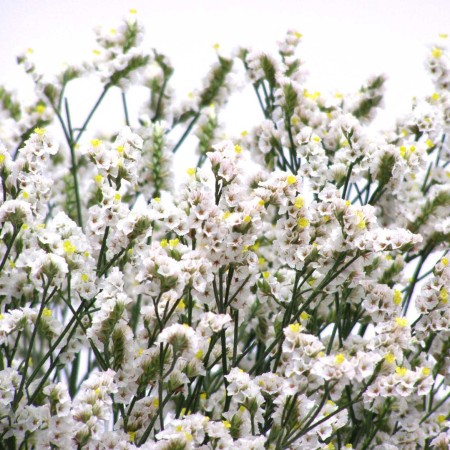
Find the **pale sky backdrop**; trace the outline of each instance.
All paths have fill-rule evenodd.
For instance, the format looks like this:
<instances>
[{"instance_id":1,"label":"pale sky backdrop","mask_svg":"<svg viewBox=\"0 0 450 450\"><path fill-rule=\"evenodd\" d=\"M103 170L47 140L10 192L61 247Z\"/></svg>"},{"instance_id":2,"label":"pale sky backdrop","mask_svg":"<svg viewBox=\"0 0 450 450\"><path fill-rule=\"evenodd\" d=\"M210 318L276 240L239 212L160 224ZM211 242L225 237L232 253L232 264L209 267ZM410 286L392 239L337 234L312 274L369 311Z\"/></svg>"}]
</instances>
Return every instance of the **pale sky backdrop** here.
<instances>
[{"instance_id":1,"label":"pale sky backdrop","mask_svg":"<svg viewBox=\"0 0 450 450\"><path fill-rule=\"evenodd\" d=\"M387 111L381 118L383 123L409 110L412 96L430 94L432 89L424 68L425 54L439 33L450 33L450 0L221 0L157 0L0 0L0 83L26 94L26 78L15 64L15 56L29 47L34 49L36 57L50 71L55 71L63 61L77 61L90 56L95 44L92 29L99 24L109 27L115 26L130 8L136 8L146 28L146 43L169 55L175 67L174 83L181 99L192 89L199 86L202 78L215 58L213 44L219 43L225 54L240 44L266 51L275 51L275 41L283 38L287 29L294 28L304 35L299 51L309 73L307 87L312 90L349 92L357 89L372 74L385 73L389 76L385 106ZM227 117L233 128L245 129L253 114L260 114L254 97L242 94L231 106ZM87 92L89 108L97 94ZM248 103L243 114L243 101Z\"/></svg>"}]
</instances>

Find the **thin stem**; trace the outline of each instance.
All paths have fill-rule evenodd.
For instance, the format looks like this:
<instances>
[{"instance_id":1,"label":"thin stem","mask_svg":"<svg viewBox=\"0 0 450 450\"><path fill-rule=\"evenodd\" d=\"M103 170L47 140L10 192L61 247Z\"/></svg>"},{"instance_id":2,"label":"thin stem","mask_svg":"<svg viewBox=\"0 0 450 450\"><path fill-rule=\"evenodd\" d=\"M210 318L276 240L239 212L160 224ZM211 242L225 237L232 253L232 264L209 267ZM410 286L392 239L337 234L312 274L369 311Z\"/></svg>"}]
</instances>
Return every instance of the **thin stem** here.
<instances>
[{"instance_id":1,"label":"thin stem","mask_svg":"<svg viewBox=\"0 0 450 450\"><path fill-rule=\"evenodd\" d=\"M128 109L127 105L126 94L122 91L121 95L123 107L125 119L125 122L127 126L130 126L129 116Z\"/></svg>"},{"instance_id":2,"label":"thin stem","mask_svg":"<svg viewBox=\"0 0 450 450\"><path fill-rule=\"evenodd\" d=\"M231 403L231 397L229 396L227 388L228 388L229 383L226 377L228 375L227 362L226 339L226 337L225 330L221 330L220 334L222 350L221 352L222 364L222 372L225 389L226 395L225 403L223 412L227 412Z\"/></svg>"},{"instance_id":3,"label":"thin stem","mask_svg":"<svg viewBox=\"0 0 450 450\"><path fill-rule=\"evenodd\" d=\"M77 170L77 162L75 152L75 145L73 141L73 132L71 124L70 113L67 98L65 98L65 109L67 121L68 131L68 142L70 151L71 159L71 171L73 179L75 193L77 213L77 221L79 226L82 227L83 225L82 219L81 204L78 181Z\"/></svg>"},{"instance_id":4,"label":"thin stem","mask_svg":"<svg viewBox=\"0 0 450 450\"><path fill-rule=\"evenodd\" d=\"M234 312L234 333L232 361L232 367L235 367L236 365L237 354L239 338L239 310L236 309Z\"/></svg>"},{"instance_id":5,"label":"thin stem","mask_svg":"<svg viewBox=\"0 0 450 450\"><path fill-rule=\"evenodd\" d=\"M152 120L153 122L157 121L160 117L161 112L162 100L163 99L168 80L168 77L164 77L164 79L163 84L159 93L156 109L155 114Z\"/></svg>"},{"instance_id":6,"label":"thin stem","mask_svg":"<svg viewBox=\"0 0 450 450\"><path fill-rule=\"evenodd\" d=\"M159 363L160 365L159 370L160 378L159 376L158 389L158 396L159 404L162 405L163 403L163 383L164 355L165 351L164 350L164 345L161 341L160 346L160 359ZM160 430L164 430L164 421L163 408L160 408L159 412L160 426ZM175 362L175 356L173 359L174 359Z\"/></svg>"},{"instance_id":7,"label":"thin stem","mask_svg":"<svg viewBox=\"0 0 450 450\"><path fill-rule=\"evenodd\" d=\"M27 389L31 383L39 372L41 368L44 364L52 355L52 354L59 344L64 338L72 326L75 321L76 321L79 314L84 306L82 302L79 307L71 319L62 332L55 341L43 358L39 362L30 376L27 381Z\"/></svg>"},{"instance_id":8,"label":"thin stem","mask_svg":"<svg viewBox=\"0 0 450 450\"><path fill-rule=\"evenodd\" d=\"M200 112L197 112L187 128L175 146L172 151L175 154L186 138L189 134L191 130L199 118L200 116Z\"/></svg>"},{"instance_id":9,"label":"thin stem","mask_svg":"<svg viewBox=\"0 0 450 450\"><path fill-rule=\"evenodd\" d=\"M112 85L106 84L101 94L91 110L88 116L79 131L73 143L74 147L79 141L81 137L85 131L89 123L97 109L111 86Z\"/></svg>"},{"instance_id":10,"label":"thin stem","mask_svg":"<svg viewBox=\"0 0 450 450\"><path fill-rule=\"evenodd\" d=\"M347 190L350 178L354 164L353 161L349 166L346 177L342 195L342 198L345 199L347 198Z\"/></svg>"},{"instance_id":11,"label":"thin stem","mask_svg":"<svg viewBox=\"0 0 450 450\"><path fill-rule=\"evenodd\" d=\"M137 444L135 444L139 447L145 442L150 434L151 430L153 429L154 425L165 405L171 400L172 395L173 394L169 393L168 394L164 400L164 402L159 404L158 411L152 419L151 421L145 430L141 438Z\"/></svg>"},{"instance_id":12,"label":"thin stem","mask_svg":"<svg viewBox=\"0 0 450 450\"><path fill-rule=\"evenodd\" d=\"M418 262L413 275L412 280L405 294L402 306L404 316L405 315L409 307L410 302L421 270L423 265L428 257L432 251L434 247L432 243L428 242L422 252L419 262Z\"/></svg>"},{"instance_id":13,"label":"thin stem","mask_svg":"<svg viewBox=\"0 0 450 450\"><path fill-rule=\"evenodd\" d=\"M0 272L1 272L5 264L12 249L14 242L18 235L20 231L20 227L16 228L13 228L14 231L8 243L6 251L0 264Z\"/></svg>"},{"instance_id":14,"label":"thin stem","mask_svg":"<svg viewBox=\"0 0 450 450\"><path fill-rule=\"evenodd\" d=\"M13 410L16 410L21 399L23 395L23 390L27 376L28 367L30 362L31 354L34 346L34 342L37 334L39 323L47 301L51 298L58 288L56 286L47 299L47 294L52 280L53 279L49 278L44 288L42 300L34 325L27 352L24 363L24 367L22 371L22 376L20 385L18 389L15 394L13 402Z\"/></svg>"},{"instance_id":15,"label":"thin stem","mask_svg":"<svg viewBox=\"0 0 450 450\"><path fill-rule=\"evenodd\" d=\"M106 226L102 241L102 243L97 263L97 276L100 276L100 271L106 250L106 245L109 232L110 229L109 226Z\"/></svg>"}]
</instances>

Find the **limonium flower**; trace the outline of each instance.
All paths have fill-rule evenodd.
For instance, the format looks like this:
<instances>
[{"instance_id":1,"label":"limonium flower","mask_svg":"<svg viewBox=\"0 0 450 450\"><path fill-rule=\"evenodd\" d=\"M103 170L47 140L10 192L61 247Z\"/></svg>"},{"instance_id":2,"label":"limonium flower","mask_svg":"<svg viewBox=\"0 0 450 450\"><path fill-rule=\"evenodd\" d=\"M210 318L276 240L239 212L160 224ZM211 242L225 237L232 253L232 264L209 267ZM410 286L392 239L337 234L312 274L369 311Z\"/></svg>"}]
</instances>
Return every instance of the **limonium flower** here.
<instances>
[{"instance_id":1,"label":"limonium flower","mask_svg":"<svg viewBox=\"0 0 450 450\"><path fill-rule=\"evenodd\" d=\"M216 60L202 82L178 102L171 81L174 68L166 55L145 46L143 26L134 7L118 26L97 28L94 52L83 62L67 64L59 74L42 74L30 49L18 58L36 85L36 100L25 106L14 92L0 86L0 230L0 437L7 448L248 449L423 448L448 446L449 325L450 267L448 254L450 238L450 185L448 133L450 115L448 38L444 32L428 50L425 63L432 81L430 93L414 99L410 110L382 133L371 125L383 103L386 75L377 73L350 93L321 91L306 82L305 64L296 52L303 39L301 31L289 30L273 53L242 47L228 56L219 44L214 46ZM236 135L229 130L221 110L242 83L249 83L263 114ZM83 120L71 113L73 79L94 76L103 88ZM101 115L103 99L116 93L122 101L110 110L125 125L106 132L90 119ZM133 110L136 98L142 103L136 115Z\"/></svg>"}]
</instances>

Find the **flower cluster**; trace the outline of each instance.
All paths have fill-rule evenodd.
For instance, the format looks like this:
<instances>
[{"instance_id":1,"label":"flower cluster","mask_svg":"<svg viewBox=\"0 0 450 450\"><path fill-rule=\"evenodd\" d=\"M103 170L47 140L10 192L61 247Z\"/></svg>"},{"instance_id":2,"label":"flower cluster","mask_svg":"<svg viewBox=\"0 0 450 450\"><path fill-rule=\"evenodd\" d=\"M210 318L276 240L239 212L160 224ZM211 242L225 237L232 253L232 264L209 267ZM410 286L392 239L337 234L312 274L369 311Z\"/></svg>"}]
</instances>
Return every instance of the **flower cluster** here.
<instances>
[{"instance_id":1,"label":"flower cluster","mask_svg":"<svg viewBox=\"0 0 450 450\"><path fill-rule=\"evenodd\" d=\"M166 55L143 47L143 29L133 9L118 29L98 29L94 60L72 65L56 76L41 75L29 51L18 59L36 84L36 106L23 108L12 93L0 87L0 109L6 119L0 128L0 439L1 448L121 449L363 449L448 448L450 437L448 406L450 383L450 267L448 257L450 238L450 185L448 131L450 120L449 51L443 34L426 60L436 92L413 103L411 111L382 133L370 124L383 103L385 75L372 76L356 93L328 95L308 88L303 63L296 54L303 35L290 29L274 55L242 47L231 57L217 52L217 62L187 101L176 103L170 81L174 69ZM220 140L226 129L220 114L239 82L236 66L241 65L261 107L264 119L238 136ZM66 85L76 78L96 73L104 88L82 123L71 117ZM105 96L120 91L125 125L110 136L91 131L90 124ZM128 112L127 95L136 87L151 90L136 119ZM198 152L193 161L185 157L179 184L173 168L188 143ZM52 134L53 121L63 130L61 143Z\"/></svg>"}]
</instances>

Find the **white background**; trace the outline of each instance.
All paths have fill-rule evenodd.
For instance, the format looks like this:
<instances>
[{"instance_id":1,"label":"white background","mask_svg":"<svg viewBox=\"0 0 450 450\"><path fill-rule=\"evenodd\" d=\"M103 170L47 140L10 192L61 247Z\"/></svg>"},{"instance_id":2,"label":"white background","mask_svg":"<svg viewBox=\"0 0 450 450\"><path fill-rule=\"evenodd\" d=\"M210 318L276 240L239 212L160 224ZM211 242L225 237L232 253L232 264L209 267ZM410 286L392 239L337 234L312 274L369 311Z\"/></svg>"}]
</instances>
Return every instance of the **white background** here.
<instances>
[{"instance_id":1,"label":"white background","mask_svg":"<svg viewBox=\"0 0 450 450\"><path fill-rule=\"evenodd\" d=\"M74 62L90 57L95 45L92 29L99 24L113 28L130 8L135 8L146 29L146 43L169 55L175 67L174 83L182 100L190 90L200 85L200 81L215 58L213 44L219 43L225 54L240 44L267 51L275 51L275 41L282 38L288 28L294 28L303 34L300 54L310 74L306 85L310 90L350 92L357 90L369 75L383 73L388 75L385 113L381 114L379 123L386 124L393 121L394 117L408 111L414 95L421 96L432 93L432 88L424 69L424 58L439 33L450 32L450 0L250 0L246 1L228 0L218 1L208 0L127 1L109 0L0 0L0 83L16 89L25 96L30 85L15 63L15 56L29 47L34 49L36 57L48 71L57 71L63 62ZM254 102L241 118L242 104L238 103L232 115L234 121L242 121L242 129L246 128L249 112L258 114L256 100L249 96L240 101ZM90 107L96 99L92 93L92 99L87 99Z\"/></svg>"}]
</instances>

